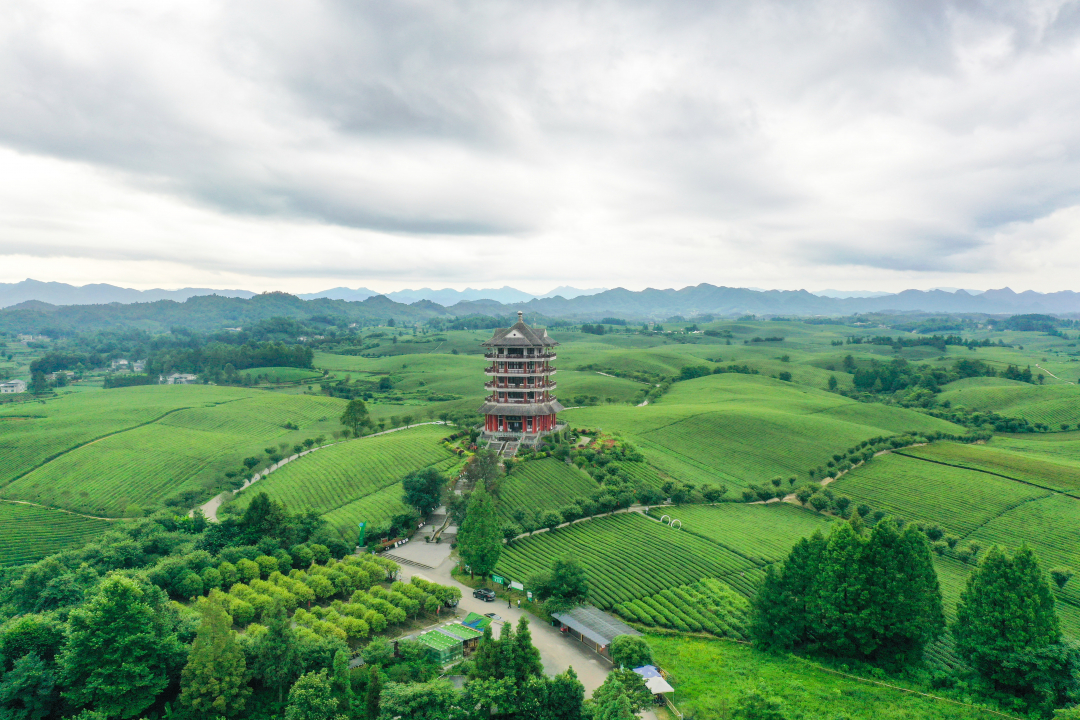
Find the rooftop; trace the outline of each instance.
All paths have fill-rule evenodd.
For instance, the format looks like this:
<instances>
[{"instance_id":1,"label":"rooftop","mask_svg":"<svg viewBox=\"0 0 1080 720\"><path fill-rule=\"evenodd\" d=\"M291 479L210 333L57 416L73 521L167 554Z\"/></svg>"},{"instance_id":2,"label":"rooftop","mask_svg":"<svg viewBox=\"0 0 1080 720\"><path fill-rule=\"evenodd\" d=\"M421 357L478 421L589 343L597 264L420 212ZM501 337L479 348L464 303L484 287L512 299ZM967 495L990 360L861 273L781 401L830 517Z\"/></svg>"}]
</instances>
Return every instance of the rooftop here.
<instances>
[{"instance_id":1,"label":"rooftop","mask_svg":"<svg viewBox=\"0 0 1080 720\"><path fill-rule=\"evenodd\" d=\"M608 646L617 635L640 635L641 633L614 617L591 605L580 605L564 613L554 613L553 617L585 637L602 646Z\"/></svg>"},{"instance_id":2,"label":"rooftop","mask_svg":"<svg viewBox=\"0 0 1080 720\"><path fill-rule=\"evenodd\" d=\"M503 346L510 347L549 347L558 345L558 343L548 336L546 329L532 329L523 322L523 313L518 311L518 322L510 328L500 328L495 330L491 339L481 344L485 347Z\"/></svg>"}]
</instances>

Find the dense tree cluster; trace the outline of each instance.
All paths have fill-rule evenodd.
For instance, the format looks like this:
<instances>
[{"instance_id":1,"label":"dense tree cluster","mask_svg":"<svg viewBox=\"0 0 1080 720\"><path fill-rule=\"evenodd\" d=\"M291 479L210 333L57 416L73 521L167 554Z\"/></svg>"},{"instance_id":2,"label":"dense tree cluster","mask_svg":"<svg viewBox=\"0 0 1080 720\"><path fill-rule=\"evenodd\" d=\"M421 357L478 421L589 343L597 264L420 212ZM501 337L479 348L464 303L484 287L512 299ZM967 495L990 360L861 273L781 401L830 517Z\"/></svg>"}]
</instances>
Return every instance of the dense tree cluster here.
<instances>
[{"instance_id":1,"label":"dense tree cluster","mask_svg":"<svg viewBox=\"0 0 1080 720\"><path fill-rule=\"evenodd\" d=\"M901 531L889 520L878 523L869 533L861 533L858 524L841 524L827 538L818 533L797 543L779 569L770 566L760 591L754 599L751 632L755 642L762 647L782 650L806 649L828 655L892 664L912 662L920 658L925 645L941 633L945 624L941 594L926 537L911 525Z\"/></svg>"}]
</instances>

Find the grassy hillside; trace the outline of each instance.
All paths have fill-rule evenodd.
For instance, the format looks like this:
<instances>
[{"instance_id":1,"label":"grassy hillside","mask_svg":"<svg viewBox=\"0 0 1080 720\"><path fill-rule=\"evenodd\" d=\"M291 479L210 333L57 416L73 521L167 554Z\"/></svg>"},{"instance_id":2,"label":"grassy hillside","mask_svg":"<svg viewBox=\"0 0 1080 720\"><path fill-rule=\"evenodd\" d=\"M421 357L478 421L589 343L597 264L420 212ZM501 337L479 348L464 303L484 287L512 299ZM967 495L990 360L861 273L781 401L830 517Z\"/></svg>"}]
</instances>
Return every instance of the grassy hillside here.
<instances>
[{"instance_id":1,"label":"grassy hillside","mask_svg":"<svg viewBox=\"0 0 1080 720\"><path fill-rule=\"evenodd\" d=\"M556 511L569 504L575 499L588 496L600 486L594 479L578 468L553 458L523 462L515 467L512 473L501 480L499 488L498 505L499 513L504 522L512 521L514 510L521 509L528 513Z\"/></svg>"},{"instance_id":2,"label":"grassy hillside","mask_svg":"<svg viewBox=\"0 0 1080 720\"><path fill-rule=\"evenodd\" d=\"M985 411L992 411L1006 416L1026 419L1033 423L1046 423L1054 430L1060 430L1062 423L1074 429L1080 421L1080 385L1058 383L1046 385L1037 385L994 378L972 378L952 383L945 387L939 397L940 402L949 402L954 406L960 406Z\"/></svg>"},{"instance_id":3,"label":"grassy hillside","mask_svg":"<svg viewBox=\"0 0 1080 720\"><path fill-rule=\"evenodd\" d=\"M16 463L3 465L11 478L22 464L23 473L0 489L0 497L61 507L89 514L117 517L154 507L181 492L198 491L221 480L224 471L238 467L242 458L261 453L264 446L334 426L344 402L324 397L274 394L262 391L200 386L152 386L73 395L42 405L43 418L0 421L0 427L24 427L24 434L9 437ZM41 463L52 442L54 458ZM284 428L285 423L297 424L299 432ZM31 469L34 460L40 460L38 467Z\"/></svg>"},{"instance_id":4,"label":"grassy hillside","mask_svg":"<svg viewBox=\"0 0 1080 720\"><path fill-rule=\"evenodd\" d=\"M764 683L770 694L781 698L785 705L789 717L852 718L873 718L877 720L988 720L999 716L974 707L938 700L890 687L861 682L832 673L810 662L790 656L766 654L747 646L725 641L649 635L648 639L658 664L673 675L674 700L680 711L699 720L718 720L730 718L744 690ZM888 679L887 683L897 685L896 680Z\"/></svg>"},{"instance_id":5,"label":"grassy hillside","mask_svg":"<svg viewBox=\"0 0 1080 720\"><path fill-rule=\"evenodd\" d=\"M834 394L756 375L719 374L678 383L660 402L643 407L616 406L576 409L561 416L573 425L620 431L642 447L650 464L668 476L697 484L725 484L732 488L766 482L774 476L808 478L808 470L828 462L832 455L870 438L911 431L926 432L937 430L962 434L963 428L913 411L876 404L858 403Z\"/></svg>"},{"instance_id":6,"label":"grassy hillside","mask_svg":"<svg viewBox=\"0 0 1080 720\"><path fill-rule=\"evenodd\" d=\"M406 510L402 497L401 481L409 472L451 460L454 456L439 442L447 433L442 425L418 427L377 436L346 441L314 452L287 464L238 495L234 503L238 509L244 508L255 494L261 491L284 503L294 512L310 509L319 512L350 541L355 541L357 524L362 520L374 525L387 520L393 515Z\"/></svg>"},{"instance_id":7,"label":"grassy hillside","mask_svg":"<svg viewBox=\"0 0 1080 720\"><path fill-rule=\"evenodd\" d=\"M57 510L0 501L0 566L30 563L49 555L80 544L106 531L110 525L109 521L86 518Z\"/></svg>"}]
</instances>

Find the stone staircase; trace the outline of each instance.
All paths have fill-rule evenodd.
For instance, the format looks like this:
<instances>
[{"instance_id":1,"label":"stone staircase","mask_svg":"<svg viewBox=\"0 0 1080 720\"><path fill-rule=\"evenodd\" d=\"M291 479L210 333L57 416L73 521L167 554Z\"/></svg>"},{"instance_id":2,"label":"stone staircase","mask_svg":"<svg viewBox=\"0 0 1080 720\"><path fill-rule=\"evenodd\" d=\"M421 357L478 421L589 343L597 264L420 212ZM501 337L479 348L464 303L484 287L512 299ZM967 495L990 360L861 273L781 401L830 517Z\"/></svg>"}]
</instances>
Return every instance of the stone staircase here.
<instances>
[{"instance_id":1,"label":"stone staircase","mask_svg":"<svg viewBox=\"0 0 1080 720\"><path fill-rule=\"evenodd\" d=\"M519 442L507 442L501 452L501 456L504 458L511 458L515 456L519 448Z\"/></svg>"},{"instance_id":2,"label":"stone staircase","mask_svg":"<svg viewBox=\"0 0 1080 720\"><path fill-rule=\"evenodd\" d=\"M403 564L429 570L435 569L432 566L421 563L417 561L395 555L389 552L384 552L381 556L391 560L399 564Z\"/></svg>"}]
</instances>

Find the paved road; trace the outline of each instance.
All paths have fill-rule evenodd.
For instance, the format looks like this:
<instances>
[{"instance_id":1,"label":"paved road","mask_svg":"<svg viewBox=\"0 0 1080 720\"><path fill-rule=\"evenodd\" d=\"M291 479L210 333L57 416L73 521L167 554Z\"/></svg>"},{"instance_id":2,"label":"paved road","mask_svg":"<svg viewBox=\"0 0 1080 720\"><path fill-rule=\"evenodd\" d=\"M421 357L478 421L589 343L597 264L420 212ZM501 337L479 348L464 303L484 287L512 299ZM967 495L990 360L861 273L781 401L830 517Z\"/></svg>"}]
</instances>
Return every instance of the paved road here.
<instances>
[{"instance_id":1,"label":"paved road","mask_svg":"<svg viewBox=\"0 0 1080 720\"><path fill-rule=\"evenodd\" d=\"M459 613L462 617L470 611L482 614L495 612L504 620L516 624L522 614L528 615L533 642L540 652L545 671L550 674L558 674L572 666L589 695L602 684L611 668L610 662L571 637L565 635L536 617L514 607L509 609L499 601L485 602L472 597L472 589L454 579L450 573L456 561L452 557L441 560L433 570L401 564L402 579L406 581L414 575L419 575L431 581L460 588L463 595L458 607ZM494 626L496 637L502 626ZM421 539L419 545L425 545Z\"/></svg>"}]
</instances>

